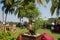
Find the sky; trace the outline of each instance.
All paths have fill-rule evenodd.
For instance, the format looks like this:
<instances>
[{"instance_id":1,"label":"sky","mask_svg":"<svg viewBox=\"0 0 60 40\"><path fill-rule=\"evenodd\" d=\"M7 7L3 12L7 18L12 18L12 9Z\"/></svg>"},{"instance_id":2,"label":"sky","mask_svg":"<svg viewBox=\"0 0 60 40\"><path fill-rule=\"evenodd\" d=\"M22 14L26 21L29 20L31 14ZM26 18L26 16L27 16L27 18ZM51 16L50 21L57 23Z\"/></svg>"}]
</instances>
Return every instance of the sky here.
<instances>
[{"instance_id":1,"label":"sky","mask_svg":"<svg viewBox=\"0 0 60 40\"><path fill-rule=\"evenodd\" d=\"M41 5L37 4L37 6L38 8L41 13L41 17L39 17L45 20L49 19L47 18L56 17L56 15L54 14L55 15L51 16L50 7L51 9L51 0L47 5L46 3L46 7L44 7L40 4ZM19 20L16 14L16 17L14 14L10 15L12 14L8 14L7 19L8 22L13 22L11 21L15 22L19 22ZM2 21L2 4L0 4L0 21ZM27 20L28 22L27 18L23 18L24 22L25 21ZM57 12L53 12L55 13Z\"/></svg>"}]
</instances>

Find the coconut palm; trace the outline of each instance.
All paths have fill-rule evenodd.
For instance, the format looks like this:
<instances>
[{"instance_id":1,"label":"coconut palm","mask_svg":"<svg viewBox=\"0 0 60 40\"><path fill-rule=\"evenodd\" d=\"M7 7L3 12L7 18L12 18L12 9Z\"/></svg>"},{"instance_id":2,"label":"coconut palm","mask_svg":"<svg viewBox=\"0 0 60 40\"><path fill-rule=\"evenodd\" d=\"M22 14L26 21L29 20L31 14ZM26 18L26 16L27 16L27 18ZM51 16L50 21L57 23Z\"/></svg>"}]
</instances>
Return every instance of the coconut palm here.
<instances>
[{"instance_id":1,"label":"coconut palm","mask_svg":"<svg viewBox=\"0 0 60 40\"><path fill-rule=\"evenodd\" d=\"M4 13L6 14L5 18L5 22L6 22L7 16L8 13L12 13L14 9L12 8L11 8L14 2L14 0L2 0L1 3L3 4L2 11L5 12L1 14L5 14ZM2 15L3 17L5 16L3 15ZM3 19L4 21L4 18Z\"/></svg>"}]
</instances>

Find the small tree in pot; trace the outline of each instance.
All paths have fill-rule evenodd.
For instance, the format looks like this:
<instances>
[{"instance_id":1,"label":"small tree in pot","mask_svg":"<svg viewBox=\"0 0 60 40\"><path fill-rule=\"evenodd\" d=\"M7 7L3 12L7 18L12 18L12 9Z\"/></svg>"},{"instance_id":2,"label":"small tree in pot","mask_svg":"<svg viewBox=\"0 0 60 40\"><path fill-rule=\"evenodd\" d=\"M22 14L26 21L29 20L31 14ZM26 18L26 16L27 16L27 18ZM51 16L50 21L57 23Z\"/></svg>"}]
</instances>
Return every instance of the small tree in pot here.
<instances>
[{"instance_id":1,"label":"small tree in pot","mask_svg":"<svg viewBox=\"0 0 60 40\"><path fill-rule=\"evenodd\" d=\"M32 22L33 24L33 19L35 19L36 20L38 16L39 18L40 11L39 13L38 9L34 3L30 2L29 1L29 5L26 6L26 10L24 11L26 11L25 18L26 16L29 20L29 23L27 25L27 29L28 29L30 34L32 35L36 35L35 34L34 28ZM32 7L32 5L33 5L33 6Z\"/></svg>"},{"instance_id":2,"label":"small tree in pot","mask_svg":"<svg viewBox=\"0 0 60 40\"><path fill-rule=\"evenodd\" d=\"M28 2L28 3L27 5L24 1L25 5L26 6L21 7L20 5L20 10L18 9L20 11L19 13L16 9L16 13L17 13L19 18L21 18L25 17L29 19L29 22L27 26L28 28L27 28L29 31L33 31L35 29L32 30L32 20L37 18L38 17L39 17L40 12L39 12L37 7L36 6L33 2ZM31 26L31 29L28 29L30 28ZM32 7L32 5L33 5L33 6ZM34 32L34 34L35 34L35 33Z\"/></svg>"}]
</instances>

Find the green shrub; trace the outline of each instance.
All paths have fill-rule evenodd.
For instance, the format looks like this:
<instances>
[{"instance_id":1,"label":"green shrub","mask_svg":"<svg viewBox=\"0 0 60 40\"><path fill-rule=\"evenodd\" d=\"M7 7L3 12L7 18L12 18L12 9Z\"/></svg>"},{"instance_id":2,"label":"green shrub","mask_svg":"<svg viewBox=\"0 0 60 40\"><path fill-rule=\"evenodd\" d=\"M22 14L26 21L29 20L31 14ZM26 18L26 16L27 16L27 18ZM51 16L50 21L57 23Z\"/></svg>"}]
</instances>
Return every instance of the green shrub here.
<instances>
[{"instance_id":1,"label":"green shrub","mask_svg":"<svg viewBox=\"0 0 60 40\"><path fill-rule=\"evenodd\" d=\"M11 40L15 40L15 39L12 34L11 32L4 32L4 31L0 33L0 38L4 40L4 39Z\"/></svg>"}]
</instances>

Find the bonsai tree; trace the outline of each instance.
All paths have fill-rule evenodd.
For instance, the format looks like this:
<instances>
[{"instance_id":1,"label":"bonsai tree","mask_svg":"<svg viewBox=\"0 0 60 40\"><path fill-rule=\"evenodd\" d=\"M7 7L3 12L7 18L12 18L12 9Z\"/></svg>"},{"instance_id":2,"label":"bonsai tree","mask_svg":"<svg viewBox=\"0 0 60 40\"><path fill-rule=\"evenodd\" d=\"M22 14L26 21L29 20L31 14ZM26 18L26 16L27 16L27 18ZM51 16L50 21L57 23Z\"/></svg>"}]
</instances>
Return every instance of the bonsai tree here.
<instances>
[{"instance_id":1,"label":"bonsai tree","mask_svg":"<svg viewBox=\"0 0 60 40\"><path fill-rule=\"evenodd\" d=\"M26 6L22 7L19 8L21 9L16 9L15 14L18 14L18 18L22 18L25 17L29 19L29 23L27 24L27 28L32 35L31 30L35 35L34 30L35 29L32 30L32 23L33 19L37 19L35 18L39 17L40 12L39 12L37 7L36 6L33 2L28 2L30 3L26 4ZM31 29L29 29L30 27ZM32 5L33 5L33 6L32 7ZM18 10L20 11L17 11Z\"/></svg>"}]
</instances>

